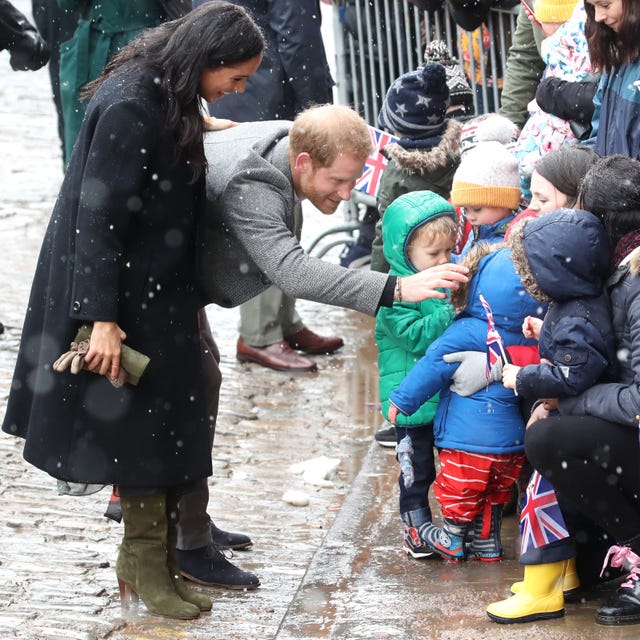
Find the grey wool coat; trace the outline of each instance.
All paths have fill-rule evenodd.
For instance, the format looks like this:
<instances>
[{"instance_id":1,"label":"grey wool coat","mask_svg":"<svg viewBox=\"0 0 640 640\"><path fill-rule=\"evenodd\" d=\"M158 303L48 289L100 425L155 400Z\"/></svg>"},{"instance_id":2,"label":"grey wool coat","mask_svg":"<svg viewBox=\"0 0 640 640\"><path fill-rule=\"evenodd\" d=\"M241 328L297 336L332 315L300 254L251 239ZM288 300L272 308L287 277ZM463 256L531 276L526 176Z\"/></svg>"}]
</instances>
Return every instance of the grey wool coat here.
<instances>
[{"instance_id":1,"label":"grey wool coat","mask_svg":"<svg viewBox=\"0 0 640 640\"><path fill-rule=\"evenodd\" d=\"M294 213L295 197L288 157L288 132L292 122L269 121L257 123L247 123L222 131L206 133L205 151L211 166L207 179L207 208L199 244L199 281L207 302L229 307L239 305L274 284L291 296L353 309L375 316L389 278L386 274L348 269L311 257L305 253L294 234ZM225 160L214 164L216 158Z\"/></svg>"},{"instance_id":2,"label":"grey wool coat","mask_svg":"<svg viewBox=\"0 0 640 640\"><path fill-rule=\"evenodd\" d=\"M60 480L139 487L175 486L211 475L209 431L203 392L197 314L200 302L195 286L195 223L204 199L204 178L190 184L191 173L185 161L176 161L174 135L167 129L153 75L130 71L126 75L110 76L91 100L48 227L35 273L3 430L25 439L24 458L34 465ZM127 334L126 344L150 356L150 363L138 386L114 389L106 378L87 371L54 373L51 365L68 347L81 324L94 321L115 321Z\"/></svg>"}]
</instances>

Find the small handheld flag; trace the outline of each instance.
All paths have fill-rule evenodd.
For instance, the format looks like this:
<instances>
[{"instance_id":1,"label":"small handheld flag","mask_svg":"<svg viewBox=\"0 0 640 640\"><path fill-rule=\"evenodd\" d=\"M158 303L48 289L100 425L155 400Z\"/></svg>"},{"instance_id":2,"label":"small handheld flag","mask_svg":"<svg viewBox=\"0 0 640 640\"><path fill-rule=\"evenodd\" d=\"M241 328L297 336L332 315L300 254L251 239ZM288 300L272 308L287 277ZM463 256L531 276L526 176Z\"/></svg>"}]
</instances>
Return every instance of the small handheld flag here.
<instances>
[{"instance_id":1,"label":"small handheld flag","mask_svg":"<svg viewBox=\"0 0 640 640\"><path fill-rule=\"evenodd\" d=\"M366 160L362 176L355 183L354 189L361 191L373 196L377 196L379 191L381 176L388 162L384 155L380 152L388 143L398 141L394 136L378 129L368 126L372 144L373 150Z\"/></svg>"},{"instance_id":2,"label":"small handheld flag","mask_svg":"<svg viewBox=\"0 0 640 640\"><path fill-rule=\"evenodd\" d=\"M491 307L482 294L480 294L479 298L487 316L488 325L486 342L487 352L486 378L489 379L493 368L501 358L504 363L508 362L502 340L500 335L496 328Z\"/></svg>"},{"instance_id":3,"label":"small handheld flag","mask_svg":"<svg viewBox=\"0 0 640 640\"><path fill-rule=\"evenodd\" d=\"M521 543L521 554L540 547L555 541L564 539L570 536L560 508L555 491L550 483L536 471L534 471L526 491L526 495L520 517Z\"/></svg>"}]
</instances>

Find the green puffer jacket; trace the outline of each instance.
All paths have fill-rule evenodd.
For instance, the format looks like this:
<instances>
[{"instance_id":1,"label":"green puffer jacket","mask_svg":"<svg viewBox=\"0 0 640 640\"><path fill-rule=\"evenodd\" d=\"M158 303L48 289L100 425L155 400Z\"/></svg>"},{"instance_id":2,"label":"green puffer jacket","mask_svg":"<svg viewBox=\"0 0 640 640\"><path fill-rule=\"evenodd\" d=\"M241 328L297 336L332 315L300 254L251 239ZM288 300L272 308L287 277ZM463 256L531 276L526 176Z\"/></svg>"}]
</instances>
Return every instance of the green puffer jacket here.
<instances>
[{"instance_id":1,"label":"green puffer jacket","mask_svg":"<svg viewBox=\"0 0 640 640\"><path fill-rule=\"evenodd\" d=\"M145 29L156 26L167 19L161 0L111 0L107 2L95 0L57 0L61 9L83 12L72 38L60 45L60 82L65 134L65 163L68 161L77 137L89 101L80 100L80 92L85 84L97 78L110 58Z\"/></svg>"},{"instance_id":2,"label":"green puffer jacket","mask_svg":"<svg viewBox=\"0 0 640 640\"><path fill-rule=\"evenodd\" d=\"M454 312L448 300L428 299L420 303L394 303L392 307L381 308L377 314L375 335L379 353L378 359L381 403L384 417L388 417L389 397L434 340L440 336L453 320ZM449 216L455 220L455 210L451 204L438 195L430 191L417 191L401 195L387 208L382 226L384 254L390 265L390 274L400 276L411 275L417 271L408 258L406 251L411 235L419 227L440 216ZM438 395L428 401L416 412L410 416L398 415L397 424L408 426L432 423L438 403Z\"/></svg>"}]
</instances>

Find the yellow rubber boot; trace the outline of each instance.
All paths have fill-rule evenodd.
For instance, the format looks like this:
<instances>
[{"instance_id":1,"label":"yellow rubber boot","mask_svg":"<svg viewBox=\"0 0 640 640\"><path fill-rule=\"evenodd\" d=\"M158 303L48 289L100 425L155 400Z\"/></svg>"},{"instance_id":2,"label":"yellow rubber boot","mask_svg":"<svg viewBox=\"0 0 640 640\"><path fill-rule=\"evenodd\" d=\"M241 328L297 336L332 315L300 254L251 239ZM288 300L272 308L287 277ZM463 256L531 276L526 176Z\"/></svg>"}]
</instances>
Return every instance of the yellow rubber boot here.
<instances>
[{"instance_id":1,"label":"yellow rubber boot","mask_svg":"<svg viewBox=\"0 0 640 640\"><path fill-rule=\"evenodd\" d=\"M563 562L566 562L565 572L563 578L563 590L565 598L570 597L580 590L580 581L576 567L576 558L571 558ZM510 590L512 594L516 594L520 592L525 581L518 581L511 585Z\"/></svg>"},{"instance_id":2,"label":"yellow rubber boot","mask_svg":"<svg viewBox=\"0 0 640 640\"><path fill-rule=\"evenodd\" d=\"M563 577L566 570L566 560L560 562L535 565L525 565L525 569L523 585L520 591L508 599L490 604L486 610L488 615L493 621L504 624L519 623L562 617L564 613Z\"/></svg>"}]
</instances>

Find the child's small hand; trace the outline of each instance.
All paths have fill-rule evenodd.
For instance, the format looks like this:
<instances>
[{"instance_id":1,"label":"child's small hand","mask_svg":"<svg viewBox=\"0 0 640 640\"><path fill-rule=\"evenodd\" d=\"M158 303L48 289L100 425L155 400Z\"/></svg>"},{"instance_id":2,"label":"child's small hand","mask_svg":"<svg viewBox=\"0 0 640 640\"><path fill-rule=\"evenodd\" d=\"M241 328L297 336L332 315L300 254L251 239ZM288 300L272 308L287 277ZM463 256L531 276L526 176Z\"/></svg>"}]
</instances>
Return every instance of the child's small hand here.
<instances>
[{"instance_id":1,"label":"child's small hand","mask_svg":"<svg viewBox=\"0 0 640 640\"><path fill-rule=\"evenodd\" d=\"M558 398L545 398L540 400L545 410L549 412L553 411L558 409Z\"/></svg>"},{"instance_id":2,"label":"child's small hand","mask_svg":"<svg viewBox=\"0 0 640 640\"><path fill-rule=\"evenodd\" d=\"M516 378L519 371L521 367L516 366L511 364L504 364L502 372L502 380L504 387L516 390Z\"/></svg>"},{"instance_id":3,"label":"child's small hand","mask_svg":"<svg viewBox=\"0 0 640 640\"><path fill-rule=\"evenodd\" d=\"M542 320L531 316L527 316L523 322L522 327L522 332L525 338L533 338L537 340L539 339L540 332L542 324Z\"/></svg>"},{"instance_id":4,"label":"child's small hand","mask_svg":"<svg viewBox=\"0 0 640 640\"><path fill-rule=\"evenodd\" d=\"M390 403L388 413L388 421L393 424L396 424L397 421L397 417L399 413L399 409L392 403Z\"/></svg>"},{"instance_id":5,"label":"child's small hand","mask_svg":"<svg viewBox=\"0 0 640 640\"><path fill-rule=\"evenodd\" d=\"M537 421L549 417L549 411L545 408L543 403L536 405L536 406L531 413L529 420L527 421L526 428L527 428Z\"/></svg>"}]
</instances>

